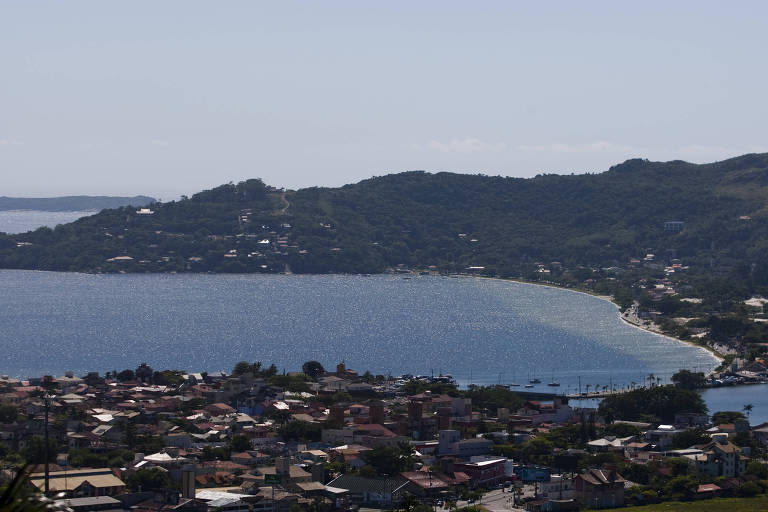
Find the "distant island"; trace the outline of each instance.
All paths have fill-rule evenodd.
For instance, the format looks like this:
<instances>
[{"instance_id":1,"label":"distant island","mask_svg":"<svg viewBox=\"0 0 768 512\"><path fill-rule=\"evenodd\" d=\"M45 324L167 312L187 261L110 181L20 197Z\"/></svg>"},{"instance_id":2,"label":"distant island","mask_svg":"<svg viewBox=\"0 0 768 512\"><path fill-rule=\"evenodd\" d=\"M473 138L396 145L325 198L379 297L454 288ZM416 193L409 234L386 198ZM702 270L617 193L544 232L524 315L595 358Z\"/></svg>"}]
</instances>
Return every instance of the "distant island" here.
<instances>
[{"instance_id":1,"label":"distant island","mask_svg":"<svg viewBox=\"0 0 768 512\"><path fill-rule=\"evenodd\" d=\"M110 209L126 206L144 206L157 202L155 198L141 195L132 197L96 196L69 196L45 198L25 198L0 196L0 211L19 210L31 210L60 212L65 211L80 211Z\"/></svg>"}]
</instances>

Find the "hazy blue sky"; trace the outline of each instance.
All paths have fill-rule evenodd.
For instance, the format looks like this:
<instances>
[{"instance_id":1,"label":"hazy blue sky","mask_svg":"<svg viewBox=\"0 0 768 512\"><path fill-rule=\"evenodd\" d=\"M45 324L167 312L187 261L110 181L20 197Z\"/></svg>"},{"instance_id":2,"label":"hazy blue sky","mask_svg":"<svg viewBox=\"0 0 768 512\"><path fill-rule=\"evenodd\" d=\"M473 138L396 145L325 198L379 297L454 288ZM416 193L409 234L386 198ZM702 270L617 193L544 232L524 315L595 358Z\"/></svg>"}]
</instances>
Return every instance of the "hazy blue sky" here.
<instances>
[{"instance_id":1,"label":"hazy blue sky","mask_svg":"<svg viewBox=\"0 0 768 512\"><path fill-rule=\"evenodd\" d=\"M40 2L0 1L0 195L123 194L146 193L169 199L229 181L259 176L274 186L340 185L376 175L415 169L530 176L543 172L601 171L630 157L707 162L754 151L768 151L768 70L766 66L768 2L591 2L308 1L244 2L146 1Z\"/></svg>"}]
</instances>

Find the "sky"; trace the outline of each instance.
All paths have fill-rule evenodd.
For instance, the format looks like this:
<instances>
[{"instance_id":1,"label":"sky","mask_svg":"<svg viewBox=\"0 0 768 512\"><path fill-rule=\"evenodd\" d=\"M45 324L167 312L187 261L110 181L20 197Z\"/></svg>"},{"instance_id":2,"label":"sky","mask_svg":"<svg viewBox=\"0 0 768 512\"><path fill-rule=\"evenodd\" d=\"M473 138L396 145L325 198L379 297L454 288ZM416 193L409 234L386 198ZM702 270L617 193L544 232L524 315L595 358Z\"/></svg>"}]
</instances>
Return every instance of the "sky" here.
<instances>
[{"instance_id":1,"label":"sky","mask_svg":"<svg viewBox=\"0 0 768 512\"><path fill-rule=\"evenodd\" d=\"M227 182L257 177L276 187L338 186L375 176L410 170L447 171L526 177L544 173L599 172L630 158L711 162L746 153L768 151L765 50L768 46L768 2L647 1L519 2L387 1L257 2L137 1L0 1L0 195L34 197L75 194L148 195L168 200Z\"/></svg>"}]
</instances>

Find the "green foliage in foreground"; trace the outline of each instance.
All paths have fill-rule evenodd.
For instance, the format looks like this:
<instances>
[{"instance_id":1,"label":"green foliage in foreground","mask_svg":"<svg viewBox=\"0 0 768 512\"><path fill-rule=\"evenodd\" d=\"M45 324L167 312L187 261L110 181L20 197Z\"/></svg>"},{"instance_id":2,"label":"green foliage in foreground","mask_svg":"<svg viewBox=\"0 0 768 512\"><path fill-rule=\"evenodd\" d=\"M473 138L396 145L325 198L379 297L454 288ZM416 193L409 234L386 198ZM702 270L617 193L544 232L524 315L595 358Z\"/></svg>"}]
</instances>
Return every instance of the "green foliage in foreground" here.
<instances>
[{"instance_id":1,"label":"green foliage in foreground","mask_svg":"<svg viewBox=\"0 0 768 512\"><path fill-rule=\"evenodd\" d=\"M760 510L768 510L768 496L763 495L752 498L722 498L706 500L686 502L667 502L643 506L614 509L609 509L616 511L621 510L629 512L752 512Z\"/></svg>"},{"instance_id":2,"label":"green foliage in foreground","mask_svg":"<svg viewBox=\"0 0 768 512\"><path fill-rule=\"evenodd\" d=\"M63 505L54 505L54 501L44 496L35 490L29 483L29 467L24 467L17 474L7 485L0 489L0 512L45 512L70 511L70 509Z\"/></svg>"},{"instance_id":3,"label":"green foliage in foreground","mask_svg":"<svg viewBox=\"0 0 768 512\"><path fill-rule=\"evenodd\" d=\"M643 388L620 394L607 397L600 403L598 413L611 422L615 420L635 421L656 420L666 422L673 422L675 413L682 412L704 413L708 410L702 398L697 392L672 386L656 386L651 388Z\"/></svg>"}]
</instances>

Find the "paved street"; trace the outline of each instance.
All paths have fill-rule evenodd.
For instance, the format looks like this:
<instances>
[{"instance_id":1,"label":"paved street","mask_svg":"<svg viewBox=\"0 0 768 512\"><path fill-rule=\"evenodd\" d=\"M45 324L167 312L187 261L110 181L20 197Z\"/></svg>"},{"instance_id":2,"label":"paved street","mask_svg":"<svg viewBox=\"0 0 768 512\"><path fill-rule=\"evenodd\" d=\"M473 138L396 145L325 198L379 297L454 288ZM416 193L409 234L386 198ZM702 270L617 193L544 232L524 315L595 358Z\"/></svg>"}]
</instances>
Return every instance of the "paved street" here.
<instances>
[{"instance_id":1,"label":"paved street","mask_svg":"<svg viewBox=\"0 0 768 512\"><path fill-rule=\"evenodd\" d=\"M511 512L523 510L522 506L515 507L512 505L513 499L513 494L507 489L503 490L493 490L483 495L482 499L473 503L462 500L457 501L457 507L460 508L473 505L481 505L492 512ZM525 486L523 496L533 496L533 486ZM448 512L447 508L437 508L438 512Z\"/></svg>"}]
</instances>

